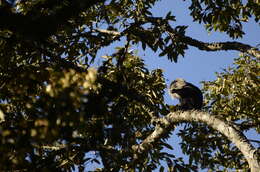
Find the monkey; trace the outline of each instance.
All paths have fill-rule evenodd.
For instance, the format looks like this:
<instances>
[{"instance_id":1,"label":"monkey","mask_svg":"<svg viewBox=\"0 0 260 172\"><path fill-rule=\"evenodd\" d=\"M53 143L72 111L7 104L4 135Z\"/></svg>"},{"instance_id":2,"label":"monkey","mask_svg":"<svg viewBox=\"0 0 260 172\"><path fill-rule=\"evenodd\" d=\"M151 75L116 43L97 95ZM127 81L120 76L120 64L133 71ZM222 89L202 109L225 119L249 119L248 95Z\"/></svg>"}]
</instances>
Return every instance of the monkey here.
<instances>
[{"instance_id":1,"label":"monkey","mask_svg":"<svg viewBox=\"0 0 260 172\"><path fill-rule=\"evenodd\" d=\"M173 99L174 98L179 99L180 104L178 105L177 106L177 110L193 110L191 109L199 110L202 108L203 104L203 96L201 90L197 87L181 78L178 78L175 80L170 84L169 93Z\"/></svg>"}]
</instances>

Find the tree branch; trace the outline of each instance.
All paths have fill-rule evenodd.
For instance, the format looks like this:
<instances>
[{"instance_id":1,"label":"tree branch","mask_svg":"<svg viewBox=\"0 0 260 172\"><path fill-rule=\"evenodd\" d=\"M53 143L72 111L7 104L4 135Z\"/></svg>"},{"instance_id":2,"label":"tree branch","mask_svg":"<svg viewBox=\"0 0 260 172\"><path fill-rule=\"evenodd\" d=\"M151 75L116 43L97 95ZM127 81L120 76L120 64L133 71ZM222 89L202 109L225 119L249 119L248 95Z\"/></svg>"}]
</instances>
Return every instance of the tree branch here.
<instances>
[{"instance_id":1,"label":"tree branch","mask_svg":"<svg viewBox=\"0 0 260 172\"><path fill-rule=\"evenodd\" d=\"M224 51L230 50L234 50L249 54L255 57L256 57L260 58L260 51L256 48L252 47L249 45L238 42L232 41L234 42L228 42L230 41L224 42L206 43L192 38L187 36L181 36L183 42L189 45L197 48L201 50L210 51L215 51L226 50Z\"/></svg>"},{"instance_id":2,"label":"tree branch","mask_svg":"<svg viewBox=\"0 0 260 172\"><path fill-rule=\"evenodd\" d=\"M234 126L215 117L206 112L198 111L186 111L182 112L181 111L177 112L173 112L162 118L155 119L154 121L157 123L154 132L145 139L141 144L133 146L133 150L138 154L141 154L149 150L165 133L170 131L173 125L177 122L202 122L206 124L226 136L230 141L234 143L239 150L240 150L247 160L248 163L251 170L251 172L255 172L259 171L260 167L260 163L257 158L258 154L257 150L254 148L243 134L243 133L236 129Z\"/></svg>"},{"instance_id":3,"label":"tree branch","mask_svg":"<svg viewBox=\"0 0 260 172\"><path fill-rule=\"evenodd\" d=\"M260 58L260 51L255 47L253 47L249 45L234 41L232 42L226 41L228 42L221 42L209 43L200 41L192 38L183 34L178 33L176 30L171 27L167 20L166 20L162 18L154 17L150 17L146 19L153 24L159 26L164 25L166 26L165 30L174 37L178 37L180 40L188 45L195 47L201 50L210 51L215 51L226 50L224 51L230 50L234 50L249 54L256 57Z\"/></svg>"},{"instance_id":4,"label":"tree branch","mask_svg":"<svg viewBox=\"0 0 260 172\"><path fill-rule=\"evenodd\" d=\"M95 5L106 0L84 0L86 1L78 0L74 0L72 1L68 1L66 5L64 5L54 12L47 15L43 15L39 13L36 14L35 11L30 11L25 15L18 13L12 12L9 8L0 7L0 29L7 29L22 36L26 38L35 40L44 39L49 36L55 33L58 29L67 24L68 19L77 16L81 12L88 9L94 5ZM35 5L34 9L35 8L40 10L46 8L46 6L49 7L61 6L60 1L48 0L42 4L40 3Z\"/></svg>"},{"instance_id":5,"label":"tree branch","mask_svg":"<svg viewBox=\"0 0 260 172\"><path fill-rule=\"evenodd\" d=\"M249 45L234 41L230 42L231 41L223 42L214 42L212 43L204 42L191 38L191 37L180 34L161 18L154 18L150 17L147 21L159 27L164 26L162 25L166 24L165 32L166 32L172 36L173 38L177 38L184 43L190 46L192 46L205 51L218 51L225 50L223 51L233 50L249 54L255 57L260 58L260 51L255 47L253 47ZM95 30L101 33L110 35L115 37L122 36L128 34L134 34L129 28L127 31L121 32L105 30ZM145 22L141 23L145 25Z\"/></svg>"}]
</instances>

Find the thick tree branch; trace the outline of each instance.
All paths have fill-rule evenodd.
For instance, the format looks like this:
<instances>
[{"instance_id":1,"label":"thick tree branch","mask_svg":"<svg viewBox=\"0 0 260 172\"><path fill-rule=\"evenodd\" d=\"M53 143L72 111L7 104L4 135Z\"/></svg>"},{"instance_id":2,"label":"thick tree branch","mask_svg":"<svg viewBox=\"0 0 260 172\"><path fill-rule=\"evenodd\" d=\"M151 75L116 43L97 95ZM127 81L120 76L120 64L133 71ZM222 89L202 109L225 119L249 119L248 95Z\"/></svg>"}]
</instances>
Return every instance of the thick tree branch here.
<instances>
[{"instance_id":1,"label":"thick tree branch","mask_svg":"<svg viewBox=\"0 0 260 172\"><path fill-rule=\"evenodd\" d=\"M215 51L226 50L224 51L230 50L234 50L249 54L256 57L260 58L260 51L256 48L252 47L249 45L238 42L232 41L234 42L223 42L207 43L197 40L187 36L180 36L182 41L187 44L191 46L195 47L201 50L210 51Z\"/></svg>"},{"instance_id":2,"label":"thick tree branch","mask_svg":"<svg viewBox=\"0 0 260 172\"><path fill-rule=\"evenodd\" d=\"M172 126L178 122L202 122L206 124L224 135L232 142L233 142L246 158L250 168L252 172L257 172L260 168L260 162L257 160L258 154L257 150L252 146L244 135L232 125L217 118L211 115L206 112L198 111L186 111L182 112L178 112L170 113L165 117L154 120L157 124L155 129L153 133L146 138L141 144L133 146L134 151L138 154L141 154L149 150L165 133L170 131Z\"/></svg>"},{"instance_id":3,"label":"thick tree branch","mask_svg":"<svg viewBox=\"0 0 260 172\"><path fill-rule=\"evenodd\" d=\"M88 9L94 5L95 5L106 0L78 0L68 1L66 5L61 6L60 1L48 0L41 4L37 5L33 8L40 10L49 7L54 7L59 5L61 7L54 12L47 15L39 15L40 13L35 14L35 11L30 11L25 15L18 13L12 12L12 10L4 7L0 7L0 29L4 30L7 29L11 31L27 38L35 40L44 39L49 36L53 34L61 27L67 24L68 19L77 16L81 12Z\"/></svg>"}]
</instances>

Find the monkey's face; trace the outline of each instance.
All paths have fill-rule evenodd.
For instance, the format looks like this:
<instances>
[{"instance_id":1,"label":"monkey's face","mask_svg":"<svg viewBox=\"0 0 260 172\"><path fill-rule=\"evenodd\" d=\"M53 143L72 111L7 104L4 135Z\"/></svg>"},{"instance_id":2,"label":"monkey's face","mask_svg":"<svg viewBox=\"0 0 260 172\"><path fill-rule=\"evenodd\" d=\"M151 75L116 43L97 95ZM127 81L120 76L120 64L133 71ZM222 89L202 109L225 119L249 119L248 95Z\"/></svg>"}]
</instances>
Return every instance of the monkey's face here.
<instances>
[{"instance_id":1,"label":"monkey's face","mask_svg":"<svg viewBox=\"0 0 260 172\"><path fill-rule=\"evenodd\" d=\"M182 89L185 85L186 87L186 81L184 79L178 78L177 79L173 81L170 85L170 89L177 89L175 90Z\"/></svg>"},{"instance_id":2,"label":"monkey's face","mask_svg":"<svg viewBox=\"0 0 260 172\"><path fill-rule=\"evenodd\" d=\"M183 89L187 84L186 84L185 80L181 79L182 78L177 78L177 79L173 81L170 85L170 90L174 91L177 90Z\"/></svg>"},{"instance_id":3,"label":"monkey's face","mask_svg":"<svg viewBox=\"0 0 260 172\"><path fill-rule=\"evenodd\" d=\"M185 80L181 79L182 78L178 78L175 80L170 84L169 93L170 94L172 98L180 99L181 98L180 93L181 89L183 89L186 84Z\"/></svg>"}]
</instances>

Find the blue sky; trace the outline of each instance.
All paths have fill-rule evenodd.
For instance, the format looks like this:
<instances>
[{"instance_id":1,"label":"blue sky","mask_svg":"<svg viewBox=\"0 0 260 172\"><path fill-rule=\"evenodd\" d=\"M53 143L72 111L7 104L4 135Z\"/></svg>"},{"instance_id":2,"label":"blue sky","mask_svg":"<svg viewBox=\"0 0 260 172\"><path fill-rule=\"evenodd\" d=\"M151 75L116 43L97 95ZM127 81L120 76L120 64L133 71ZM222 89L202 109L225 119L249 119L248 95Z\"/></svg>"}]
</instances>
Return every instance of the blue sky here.
<instances>
[{"instance_id":1,"label":"blue sky","mask_svg":"<svg viewBox=\"0 0 260 172\"><path fill-rule=\"evenodd\" d=\"M198 50L197 48L191 47L186 51L184 58L180 57L177 63L172 62L167 59L167 57L159 57L158 54L160 53L155 53L148 48L143 52L141 45L137 47L138 51L138 55L145 60L145 64L147 65L149 69L155 69L159 68L163 69L166 80L167 85L169 85L171 81L179 77L183 78L189 82L201 87L201 81L205 81L214 80L216 77L215 72L220 72L227 67L232 65L233 59L239 57L239 52L235 51L225 51L209 52ZM233 40L223 33L215 32L208 33L202 24L194 23L192 18L193 17L189 16L190 11L188 9L189 1L185 1L180 0L176 1L172 0L162 0L155 4L154 8L152 10L154 16L160 17L165 16L170 10L174 16L175 14L177 21L173 25L188 25L186 35L201 41L210 42L238 41L253 46L257 46L257 44L260 44L260 33L259 24L257 24L252 20L244 25L244 29L245 33L246 33L242 39ZM178 140L177 136L173 134L171 139L169 139L169 143L174 143L173 147L175 147L174 154L178 156L182 156L181 150L176 142ZM165 100L167 104L175 104L178 102L170 98L168 94L165 95ZM256 140L260 140L260 136L253 132L249 132L247 136ZM107 51L101 51L100 56L111 53Z\"/></svg>"}]
</instances>

